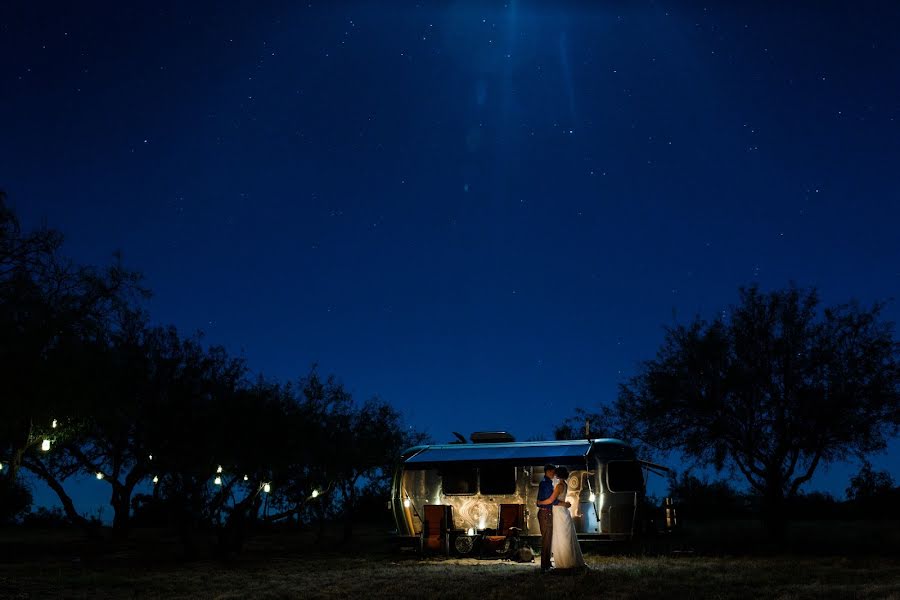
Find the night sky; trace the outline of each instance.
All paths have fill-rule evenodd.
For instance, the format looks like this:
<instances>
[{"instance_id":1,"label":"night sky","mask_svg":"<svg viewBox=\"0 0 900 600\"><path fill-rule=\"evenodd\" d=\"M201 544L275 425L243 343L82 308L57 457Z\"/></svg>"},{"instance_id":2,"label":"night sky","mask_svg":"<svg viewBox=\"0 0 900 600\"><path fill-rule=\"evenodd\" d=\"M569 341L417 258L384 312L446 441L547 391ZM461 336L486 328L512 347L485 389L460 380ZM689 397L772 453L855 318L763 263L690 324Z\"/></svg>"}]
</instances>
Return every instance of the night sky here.
<instances>
[{"instance_id":1,"label":"night sky","mask_svg":"<svg viewBox=\"0 0 900 600\"><path fill-rule=\"evenodd\" d=\"M818 286L825 302L890 300L900 289L900 5L893 2L747 2L738 7L669 2L470 1L466 2L197 2L4 2L0 14L0 184L28 227L45 223L67 233L67 252L81 262L104 263L119 249L128 265L145 272L153 318L245 355L253 370L278 379L297 378L318 362L320 373L337 373L360 400L376 393L401 409L410 424L445 442L453 430L508 429L522 439L545 436L577 406L595 407L616 397L617 385L656 351L665 325L715 315L735 300L739 284ZM842 495L855 464L821 472L811 487ZM106 501L109 487L86 480L75 493L81 507ZM900 459L882 456L873 463L900 476ZM900 321L896 300L885 309L887 318ZM39 502L53 503L52 494L37 489Z\"/></svg>"}]
</instances>

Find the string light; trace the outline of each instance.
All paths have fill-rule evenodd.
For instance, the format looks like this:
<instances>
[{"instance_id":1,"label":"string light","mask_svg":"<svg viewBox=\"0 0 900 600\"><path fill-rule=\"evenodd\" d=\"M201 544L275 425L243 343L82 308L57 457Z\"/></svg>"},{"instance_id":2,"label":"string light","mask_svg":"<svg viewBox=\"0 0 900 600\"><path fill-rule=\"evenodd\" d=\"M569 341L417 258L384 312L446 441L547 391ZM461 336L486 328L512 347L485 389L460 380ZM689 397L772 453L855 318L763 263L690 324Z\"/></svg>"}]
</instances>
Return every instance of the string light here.
<instances>
[{"instance_id":1,"label":"string light","mask_svg":"<svg viewBox=\"0 0 900 600\"><path fill-rule=\"evenodd\" d=\"M220 474L223 472L223 468L220 464L217 468L216 472Z\"/></svg>"},{"instance_id":2,"label":"string light","mask_svg":"<svg viewBox=\"0 0 900 600\"><path fill-rule=\"evenodd\" d=\"M249 480L248 475L244 475L243 477L243 481L247 481Z\"/></svg>"},{"instance_id":3,"label":"string light","mask_svg":"<svg viewBox=\"0 0 900 600\"><path fill-rule=\"evenodd\" d=\"M56 419L53 419L51 425L52 428L57 428L58 423Z\"/></svg>"},{"instance_id":4,"label":"string light","mask_svg":"<svg viewBox=\"0 0 900 600\"><path fill-rule=\"evenodd\" d=\"M271 489L270 483L265 483L263 486L263 491L264 493L268 493L272 490Z\"/></svg>"},{"instance_id":5,"label":"string light","mask_svg":"<svg viewBox=\"0 0 900 600\"><path fill-rule=\"evenodd\" d=\"M2 471L4 467L3 463L1 461L0 463L0 471Z\"/></svg>"},{"instance_id":6,"label":"string light","mask_svg":"<svg viewBox=\"0 0 900 600\"><path fill-rule=\"evenodd\" d=\"M49 439L44 439L41 444L41 450L45 452L50 450L51 442Z\"/></svg>"},{"instance_id":7,"label":"string light","mask_svg":"<svg viewBox=\"0 0 900 600\"><path fill-rule=\"evenodd\" d=\"M214 480L214 484L218 486L221 486L222 484L222 479L220 476L216 476Z\"/></svg>"},{"instance_id":8,"label":"string light","mask_svg":"<svg viewBox=\"0 0 900 600\"><path fill-rule=\"evenodd\" d=\"M149 462L150 461L154 460L153 459L153 455L152 454L148 455Z\"/></svg>"},{"instance_id":9,"label":"string light","mask_svg":"<svg viewBox=\"0 0 900 600\"><path fill-rule=\"evenodd\" d=\"M103 473L98 471L95 476L97 480L103 480L105 476Z\"/></svg>"},{"instance_id":10,"label":"string light","mask_svg":"<svg viewBox=\"0 0 900 600\"><path fill-rule=\"evenodd\" d=\"M317 490L313 490L312 493L312 498L317 498L319 494L319 491Z\"/></svg>"},{"instance_id":11,"label":"string light","mask_svg":"<svg viewBox=\"0 0 900 600\"><path fill-rule=\"evenodd\" d=\"M154 476L152 480L153 484L158 484L159 480L158 476Z\"/></svg>"}]
</instances>

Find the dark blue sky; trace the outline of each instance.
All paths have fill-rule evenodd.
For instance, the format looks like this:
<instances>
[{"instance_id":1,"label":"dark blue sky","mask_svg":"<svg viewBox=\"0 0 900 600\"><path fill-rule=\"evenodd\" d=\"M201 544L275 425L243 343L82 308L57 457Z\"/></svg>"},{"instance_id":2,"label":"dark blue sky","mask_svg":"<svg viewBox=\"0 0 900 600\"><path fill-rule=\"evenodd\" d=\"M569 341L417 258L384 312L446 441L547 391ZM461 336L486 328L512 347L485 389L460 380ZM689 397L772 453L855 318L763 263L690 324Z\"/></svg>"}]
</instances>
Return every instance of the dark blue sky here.
<instances>
[{"instance_id":1,"label":"dark blue sky","mask_svg":"<svg viewBox=\"0 0 900 600\"><path fill-rule=\"evenodd\" d=\"M900 80L900 7L894 2L743 3L740 7L671 2L299 2L5 3L0 12L0 183L27 224L47 223L66 232L69 252L79 260L101 263L120 248L128 264L146 273L154 318L243 353L254 369L281 379L304 375L312 363L339 375L360 398L377 394L399 406L412 424L443 441L452 430L509 429L521 438L545 435L577 406L594 406L614 398L618 383L656 350L664 324L717 314L734 299L741 283L818 285L826 302L889 300L900 288ZM850 466L821 474L814 485L842 494ZM900 475L899 461L883 456L876 464ZM898 321L900 307L893 301L885 313Z\"/></svg>"}]
</instances>

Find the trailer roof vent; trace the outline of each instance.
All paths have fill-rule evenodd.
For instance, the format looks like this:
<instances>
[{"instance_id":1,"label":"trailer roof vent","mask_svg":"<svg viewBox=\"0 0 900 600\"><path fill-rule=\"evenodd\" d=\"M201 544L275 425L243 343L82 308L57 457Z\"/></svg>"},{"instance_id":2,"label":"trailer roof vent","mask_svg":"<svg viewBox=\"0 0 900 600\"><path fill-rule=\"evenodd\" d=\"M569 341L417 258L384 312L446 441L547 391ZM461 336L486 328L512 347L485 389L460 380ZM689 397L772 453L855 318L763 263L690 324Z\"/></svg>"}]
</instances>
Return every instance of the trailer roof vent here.
<instances>
[{"instance_id":1,"label":"trailer roof vent","mask_svg":"<svg viewBox=\"0 0 900 600\"><path fill-rule=\"evenodd\" d=\"M490 431L488 432L475 432L471 434L470 438L472 442L476 444L499 443L515 442L514 436L508 432L498 431Z\"/></svg>"}]
</instances>

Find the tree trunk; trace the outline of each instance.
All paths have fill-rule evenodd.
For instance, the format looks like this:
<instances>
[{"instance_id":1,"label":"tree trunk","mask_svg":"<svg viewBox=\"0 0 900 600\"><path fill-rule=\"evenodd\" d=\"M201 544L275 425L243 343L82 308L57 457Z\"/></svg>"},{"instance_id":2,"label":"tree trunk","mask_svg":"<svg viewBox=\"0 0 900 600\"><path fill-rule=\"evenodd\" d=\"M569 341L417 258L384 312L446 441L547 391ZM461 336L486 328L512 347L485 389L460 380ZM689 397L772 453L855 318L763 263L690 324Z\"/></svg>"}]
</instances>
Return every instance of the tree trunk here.
<instances>
[{"instance_id":1,"label":"tree trunk","mask_svg":"<svg viewBox=\"0 0 900 600\"><path fill-rule=\"evenodd\" d=\"M29 420L27 430L19 441L14 442L15 446L9 466L9 476L13 481L18 477L18 472L23 464L29 441L31 437L33 425L30 419Z\"/></svg>"},{"instance_id":2,"label":"tree trunk","mask_svg":"<svg viewBox=\"0 0 900 600\"><path fill-rule=\"evenodd\" d=\"M121 485L113 483L113 493L110 502L114 510L113 529L114 536L120 539L126 538L130 532L130 522L131 500L134 488L138 482L142 477L139 471L136 469L130 472L125 478L125 483ZM154 496L156 493L156 486L154 486Z\"/></svg>"},{"instance_id":3,"label":"tree trunk","mask_svg":"<svg viewBox=\"0 0 900 600\"><path fill-rule=\"evenodd\" d=\"M218 542L218 553L223 558L240 553L248 536L248 530L259 510L261 502L258 493L247 497L235 505L225 522L224 526L219 529Z\"/></svg>"},{"instance_id":4,"label":"tree trunk","mask_svg":"<svg viewBox=\"0 0 900 600\"><path fill-rule=\"evenodd\" d=\"M779 486L769 486L763 496L762 511L763 522L768 540L771 542L780 543L784 542L786 535L787 524L785 499L783 489Z\"/></svg>"},{"instance_id":5,"label":"tree trunk","mask_svg":"<svg viewBox=\"0 0 900 600\"><path fill-rule=\"evenodd\" d=\"M11 462L9 464L9 476L11 480L15 480L18 476L18 472L21 466L25 451L24 448L17 447L14 451Z\"/></svg>"},{"instance_id":6,"label":"tree trunk","mask_svg":"<svg viewBox=\"0 0 900 600\"><path fill-rule=\"evenodd\" d=\"M317 539L317 543L321 543L324 541L325 533L325 517L323 505L322 503L317 503L316 512L318 523Z\"/></svg>"},{"instance_id":7,"label":"tree trunk","mask_svg":"<svg viewBox=\"0 0 900 600\"><path fill-rule=\"evenodd\" d=\"M198 556L198 545L195 538L195 531L197 527L197 520L204 510L197 500L200 493L196 482L182 476L179 480L181 485L173 498L169 498L170 502L174 499L174 518L185 555L185 560L195 560Z\"/></svg>"},{"instance_id":8,"label":"tree trunk","mask_svg":"<svg viewBox=\"0 0 900 600\"><path fill-rule=\"evenodd\" d=\"M63 507L64 512L71 522L86 529L90 529L90 522L78 513L72 500L65 491L61 483L39 462L22 461L22 466L28 469L36 475L48 485L57 495Z\"/></svg>"},{"instance_id":9,"label":"tree trunk","mask_svg":"<svg viewBox=\"0 0 900 600\"><path fill-rule=\"evenodd\" d=\"M351 492L347 495L345 495L344 520L343 537L343 541L346 543L352 538L354 522L353 523L355 503L356 502L355 493Z\"/></svg>"},{"instance_id":10,"label":"tree trunk","mask_svg":"<svg viewBox=\"0 0 900 600\"><path fill-rule=\"evenodd\" d=\"M131 491L122 486L114 486L112 496L110 502L114 512L113 521L113 536L118 539L123 539L127 538L129 531L130 503Z\"/></svg>"}]
</instances>

